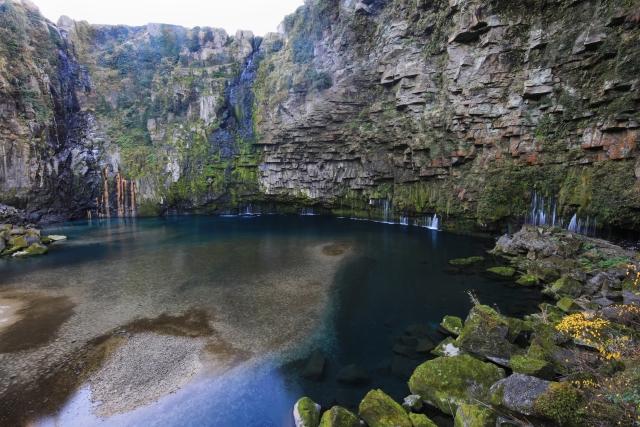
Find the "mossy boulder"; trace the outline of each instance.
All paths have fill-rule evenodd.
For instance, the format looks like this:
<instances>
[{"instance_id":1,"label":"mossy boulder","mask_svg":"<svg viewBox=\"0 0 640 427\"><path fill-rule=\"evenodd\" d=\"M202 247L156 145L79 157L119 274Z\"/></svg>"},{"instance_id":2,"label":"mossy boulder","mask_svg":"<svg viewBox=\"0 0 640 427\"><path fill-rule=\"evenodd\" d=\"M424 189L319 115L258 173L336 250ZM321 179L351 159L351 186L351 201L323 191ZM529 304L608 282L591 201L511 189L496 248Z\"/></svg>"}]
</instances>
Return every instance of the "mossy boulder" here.
<instances>
[{"instance_id":1,"label":"mossy boulder","mask_svg":"<svg viewBox=\"0 0 640 427\"><path fill-rule=\"evenodd\" d=\"M515 269L511 267L500 266L498 267L494 267L487 269L487 272L501 276L506 277L512 277L515 273Z\"/></svg>"},{"instance_id":2,"label":"mossy boulder","mask_svg":"<svg viewBox=\"0 0 640 427\"><path fill-rule=\"evenodd\" d=\"M452 334L457 336L461 333L463 326L462 320L458 317L454 316L445 316L443 320L440 325L448 332Z\"/></svg>"},{"instance_id":3,"label":"mossy boulder","mask_svg":"<svg viewBox=\"0 0 640 427\"><path fill-rule=\"evenodd\" d=\"M437 425L425 415L424 414L420 414L410 413L409 417L413 425L413 427L437 427Z\"/></svg>"},{"instance_id":4,"label":"mossy boulder","mask_svg":"<svg viewBox=\"0 0 640 427\"><path fill-rule=\"evenodd\" d=\"M325 412L322 417L320 422L319 427L360 427L360 421L358 417L354 414L348 410L339 406L333 406L330 410Z\"/></svg>"},{"instance_id":5,"label":"mossy boulder","mask_svg":"<svg viewBox=\"0 0 640 427\"><path fill-rule=\"evenodd\" d=\"M498 381L490 387L488 402L493 406L526 415L531 416L537 416L541 415L537 410L535 401L549 389L551 382L534 377L516 373Z\"/></svg>"},{"instance_id":6,"label":"mossy boulder","mask_svg":"<svg viewBox=\"0 0 640 427\"><path fill-rule=\"evenodd\" d=\"M448 337L438 344L435 349L432 350L431 353L437 356L444 357L448 357L455 356L463 354L470 354L465 352L460 349L459 344L453 337Z\"/></svg>"},{"instance_id":7,"label":"mossy boulder","mask_svg":"<svg viewBox=\"0 0 640 427\"><path fill-rule=\"evenodd\" d=\"M562 277L555 282L551 288L552 291L559 295L569 295L575 297L581 296L582 290L582 284L578 281L569 277Z\"/></svg>"},{"instance_id":8,"label":"mossy boulder","mask_svg":"<svg viewBox=\"0 0 640 427\"><path fill-rule=\"evenodd\" d=\"M454 427L495 427L498 415L497 412L486 406L481 404L463 404L459 405L455 416Z\"/></svg>"},{"instance_id":9,"label":"mossy boulder","mask_svg":"<svg viewBox=\"0 0 640 427\"><path fill-rule=\"evenodd\" d=\"M527 352L529 358L547 361L552 363L555 371L561 373L567 373L569 368L567 360L572 360L571 351L573 344L571 337L550 325L542 323L538 323L534 325L534 338Z\"/></svg>"},{"instance_id":10,"label":"mossy boulder","mask_svg":"<svg viewBox=\"0 0 640 427\"><path fill-rule=\"evenodd\" d=\"M42 236L41 239L41 243L45 244L49 244L53 241L47 236Z\"/></svg>"},{"instance_id":11,"label":"mossy boulder","mask_svg":"<svg viewBox=\"0 0 640 427\"><path fill-rule=\"evenodd\" d=\"M461 355L450 357L442 357L425 362L416 369L409 381L409 387L412 393L420 395L426 400L437 406L444 412L451 415L455 414L458 406L463 403L474 403L478 400L486 401L491 385L505 377L505 371L493 364L482 362L468 355Z\"/></svg>"},{"instance_id":12,"label":"mossy boulder","mask_svg":"<svg viewBox=\"0 0 640 427\"><path fill-rule=\"evenodd\" d=\"M560 278L560 274L557 265L550 261L544 260L531 260L527 273L532 275L536 277L542 281L548 283L552 282Z\"/></svg>"},{"instance_id":13,"label":"mossy boulder","mask_svg":"<svg viewBox=\"0 0 640 427\"><path fill-rule=\"evenodd\" d=\"M307 397L300 398L294 406L293 413L296 427L318 427L320 419L320 406Z\"/></svg>"},{"instance_id":14,"label":"mossy boulder","mask_svg":"<svg viewBox=\"0 0 640 427\"><path fill-rule=\"evenodd\" d=\"M474 257L464 258L454 259L449 261L450 264L454 266L467 266L472 264L484 262L485 258L481 256L472 256Z\"/></svg>"},{"instance_id":15,"label":"mossy boulder","mask_svg":"<svg viewBox=\"0 0 640 427\"><path fill-rule=\"evenodd\" d=\"M504 359L509 359L514 355L523 353L524 351L510 342L509 339L515 339L520 332L522 321L511 322L502 316L490 307L483 305L476 305L471 310L464 324L464 326L456 342L461 349L488 357Z\"/></svg>"},{"instance_id":16,"label":"mossy boulder","mask_svg":"<svg viewBox=\"0 0 640 427\"><path fill-rule=\"evenodd\" d=\"M557 307L566 313L570 313L569 314L578 312L582 310L580 306L575 303L571 298L565 297L559 300L556 304Z\"/></svg>"},{"instance_id":17,"label":"mossy boulder","mask_svg":"<svg viewBox=\"0 0 640 427\"><path fill-rule=\"evenodd\" d=\"M380 390L371 390L360 403L359 410L359 416L366 422L369 427L412 427L412 423L404 409L390 397Z\"/></svg>"},{"instance_id":18,"label":"mossy boulder","mask_svg":"<svg viewBox=\"0 0 640 427\"><path fill-rule=\"evenodd\" d=\"M520 285L528 287L535 286L539 286L540 284L540 280L535 276L531 274L525 274L516 281L516 283L520 284Z\"/></svg>"},{"instance_id":19,"label":"mossy boulder","mask_svg":"<svg viewBox=\"0 0 640 427\"><path fill-rule=\"evenodd\" d=\"M417 412L421 410L423 405L422 397L418 395L410 395L405 397L403 402L401 406L408 412Z\"/></svg>"},{"instance_id":20,"label":"mossy boulder","mask_svg":"<svg viewBox=\"0 0 640 427\"><path fill-rule=\"evenodd\" d=\"M9 238L8 245L9 246L13 248L22 249L29 247L29 246L24 235L20 235Z\"/></svg>"},{"instance_id":21,"label":"mossy boulder","mask_svg":"<svg viewBox=\"0 0 640 427\"><path fill-rule=\"evenodd\" d=\"M510 365L513 371L513 372L536 377L547 380L552 380L555 374L553 364L545 360L541 360L522 355L518 355L510 358Z\"/></svg>"},{"instance_id":22,"label":"mossy boulder","mask_svg":"<svg viewBox=\"0 0 640 427\"><path fill-rule=\"evenodd\" d=\"M554 420L558 425L567 426L581 426L585 425L583 417L585 402L585 397L582 391L574 387L569 381L560 383L551 383L548 388L535 399L535 407L537 412L540 416Z\"/></svg>"}]
</instances>

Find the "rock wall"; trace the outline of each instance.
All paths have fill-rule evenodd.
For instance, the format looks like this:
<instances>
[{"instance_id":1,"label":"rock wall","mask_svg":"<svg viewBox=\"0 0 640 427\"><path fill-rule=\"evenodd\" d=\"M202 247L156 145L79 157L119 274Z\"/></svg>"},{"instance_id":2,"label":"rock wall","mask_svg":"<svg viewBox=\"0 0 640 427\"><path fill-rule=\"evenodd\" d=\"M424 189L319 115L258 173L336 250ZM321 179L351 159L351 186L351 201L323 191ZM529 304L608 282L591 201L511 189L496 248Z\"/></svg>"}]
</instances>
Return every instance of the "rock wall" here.
<instances>
[{"instance_id":1,"label":"rock wall","mask_svg":"<svg viewBox=\"0 0 640 427\"><path fill-rule=\"evenodd\" d=\"M528 211L533 191L559 200L559 215L568 219L573 215L597 217L606 224L638 228L640 164L637 159L640 59L634 47L640 38L638 2L606 1L423 1L364 1L324 0L312 2L284 21L288 40L286 48L262 62L257 82L258 118L264 152L260 167L260 184L266 194L309 197L338 209L340 205L364 210L380 198L393 198L396 211L415 216L433 211L451 218L465 218L488 227L494 221ZM321 91L295 83L309 75L308 64L331 77L332 87ZM301 39L313 41L313 57L300 60Z\"/></svg>"},{"instance_id":2,"label":"rock wall","mask_svg":"<svg viewBox=\"0 0 640 427\"><path fill-rule=\"evenodd\" d=\"M152 24L142 27L92 25L62 17L56 25L44 19L29 0L0 0L0 30L9 42L0 46L0 201L29 211L32 222L99 216L155 215L166 211L238 212L250 205L277 205L292 212L309 205L338 214L375 217L390 207L392 214L414 217L437 213L448 227L494 229L505 219L522 217L535 194L557 205L558 218L598 218L598 224L640 229L640 164L637 147L639 141L640 57L635 48L640 38L640 6L632 0L528 0L523 2L459 0L311 0L285 19L278 33L260 38L245 30L230 36L220 29Z\"/></svg>"}]
</instances>

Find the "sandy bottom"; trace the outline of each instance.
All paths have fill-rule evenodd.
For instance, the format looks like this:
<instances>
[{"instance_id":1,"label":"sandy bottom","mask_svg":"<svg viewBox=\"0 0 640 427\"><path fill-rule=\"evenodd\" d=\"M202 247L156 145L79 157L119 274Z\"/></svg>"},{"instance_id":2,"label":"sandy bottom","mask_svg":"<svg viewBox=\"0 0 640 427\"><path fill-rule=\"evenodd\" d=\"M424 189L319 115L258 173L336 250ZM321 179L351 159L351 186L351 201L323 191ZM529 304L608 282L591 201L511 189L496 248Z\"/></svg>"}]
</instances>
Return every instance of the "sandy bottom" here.
<instances>
[{"instance_id":1,"label":"sandy bottom","mask_svg":"<svg viewBox=\"0 0 640 427\"><path fill-rule=\"evenodd\" d=\"M20 317L15 313L23 307L24 307L24 303L21 301L13 299L6 299L0 298L0 333L18 321Z\"/></svg>"}]
</instances>

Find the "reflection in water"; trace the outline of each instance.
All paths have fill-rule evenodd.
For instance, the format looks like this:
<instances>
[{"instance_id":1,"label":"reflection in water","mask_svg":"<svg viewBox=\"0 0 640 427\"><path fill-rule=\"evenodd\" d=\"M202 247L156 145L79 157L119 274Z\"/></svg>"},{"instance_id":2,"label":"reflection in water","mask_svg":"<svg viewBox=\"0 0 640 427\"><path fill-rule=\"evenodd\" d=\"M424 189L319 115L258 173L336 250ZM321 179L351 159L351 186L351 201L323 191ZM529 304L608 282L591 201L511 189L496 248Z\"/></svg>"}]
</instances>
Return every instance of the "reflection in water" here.
<instances>
[{"instance_id":1,"label":"reflection in water","mask_svg":"<svg viewBox=\"0 0 640 427\"><path fill-rule=\"evenodd\" d=\"M450 270L447 260L481 254L489 242L431 230L317 216L256 216L252 217L197 217L95 220L57 225L46 232L69 235L68 242L55 246L47 257L0 261L0 299L9 292L29 292L68 299L74 304L73 313L42 345L19 354L0 353L0 384L13 385L0 391L0 417L12 414L7 396L17 393L35 404L14 409L22 414L34 410L42 425L74 425L253 426L288 425L292 403L304 393L327 407L348 394L346 405L356 404L370 388L381 388L397 399L408 393L406 378L392 374L393 345L412 323L437 324L445 314L464 316L471 306L464 291L474 288L481 301L505 308L506 304L521 304L525 292L496 283L493 278ZM128 383L144 385L145 378L157 384L134 411L114 398L97 411L106 421L94 415L92 399L127 394ZM42 403L54 395L43 379L71 363L78 373L63 377L65 408L52 418L53 402ZM319 347L328 358L323 382L302 381L298 375L307 354ZM373 378L370 385L345 389L334 378L339 369L355 362L365 367ZM172 358L162 354L182 342L177 339L205 340L179 348L185 351ZM173 394L183 379L192 375L196 379ZM87 368L86 354L97 360L94 371ZM84 377L92 379L69 400ZM131 364L120 371L114 361ZM99 349L86 353L86 345Z\"/></svg>"}]
</instances>

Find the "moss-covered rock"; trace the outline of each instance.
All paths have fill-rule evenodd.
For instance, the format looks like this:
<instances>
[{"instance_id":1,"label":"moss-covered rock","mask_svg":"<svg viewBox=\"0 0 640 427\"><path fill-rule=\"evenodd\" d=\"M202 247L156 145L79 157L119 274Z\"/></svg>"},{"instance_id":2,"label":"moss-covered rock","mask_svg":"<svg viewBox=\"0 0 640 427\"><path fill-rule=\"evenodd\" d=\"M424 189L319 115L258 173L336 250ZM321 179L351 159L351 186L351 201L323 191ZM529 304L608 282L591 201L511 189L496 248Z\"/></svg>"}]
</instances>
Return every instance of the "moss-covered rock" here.
<instances>
[{"instance_id":1,"label":"moss-covered rock","mask_svg":"<svg viewBox=\"0 0 640 427\"><path fill-rule=\"evenodd\" d=\"M539 286L540 284L540 280L535 276L531 274L525 274L516 281L516 283L520 284L520 285L528 287L535 286Z\"/></svg>"},{"instance_id":2,"label":"moss-covered rock","mask_svg":"<svg viewBox=\"0 0 640 427\"><path fill-rule=\"evenodd\" d=\"M424 414L420 414L410 413L409 417L413 425L413 427L437 427L437 425L425 415Z\"/></svg>"},{"instance_id":3,"label":"moss-covered rock","mask_svg":"<svg viewBox=\"0 0 640 427\"><path fill-rule=\"evenodd\" d=\"M553 364L545 360L541 360L522 355L518 355L510 358L510 365L513 371L513 372L536 377L547 380L553 379L554 375L554 369Z\"/></svg>"},{"instance_id":4,"label":"moss-covered rock","mask_svg":"<svg viewBox=\"0 0 640 427\"><path fill-rule=\"evenodd\" d=\"M515 269L511 267L500 266L498 267L494 267L487 269L487 273L488 272L501 276L506 277L512 277L515 273Z\"/></svg>"},{"instance_id":5,"label":"moss-covered rock","mask_svg":"<svg viewBox=\"0 0 640 427\"><path fill-rule=\"evenodd\" d=\"M423 405L422 397L418 395L410 395L405 397L404 401L401 406L408 412L417 412L421 410Z\"/></svg>"},{"instance_id":6,"label":"moss-covered rock","mask_svg":"<svg viewBox=\"0 0 640 427\"><path fill-rule=\"evenodd\" d=\"M420 395L425 399L437 406L444 412L453 415L461 403L475 403L476 399L482 401L486 401L489 389L495 382L505 377L505 371L495 365L482 362L468 355L460 355L451 357L443 357L425 362L416 369L409 381L409 387L412 393Z\"/></svg>"},{"instance_id":7,"label":"moss-covered rock","mask_svg":"<svg viewBox=\"0 0 640 427\"><path fill-rule=\"evenodd\" d=\"M464 324L464 326L456 342L461 349L488 357L499 358L508 360L514 355L523 353L524 351L510 342L509 339L515 340L521 329L521 321L510 322L490 307L483 305L476 305L471 310Z\"/></svg>"},{"instance_id":8,"label":"moss-covered rock","mask_svg":"<svg viewBox=\"0 0 640 427\"><path fill-rule=\"evenodd\" d=\"M548 283L552 282L560 278L560 274L557 265L550 261L544 260L532 260L529 265L527 273L532 275L536 277L542 281Z\"/></svg>"},{"instance_id":9,"label":"moss-covered rock","mask_svg":"<svg viewBox=\"0 0 640 427\"><path fill-rule=\"evenodd\" d=\"M568 365L566 361L571 359L571 349L573 344L571 338L551 325L537 322L534 326L534 338L527 352L527 356L533 359L544 360L552 363L555 371L561 373L568 373Z\"/></svg>"},{"instance_id":10,"label":"moss-covered rock","mask_svg":"<svg viewBox=\"0 0 640 427\"><path fill-rule=\"evenodd\" d=\"M320 405L316 404L308 397L303 397L298 400L294 406L293 413L296 426L301 427L318 427L320 419Z\"/></svg>"},{"instance_id":11,"label":"moss-covered rock","mask_svg":"<svg viewBox=\"0 0 640 427\"><path fill-rule=\"evenodd\" d=\"M552 291L559 295L569 295L574 297L578 297L582 292L582 284L578 281L569 277L562 277L555 282L551 288Z\"/></svg>"},{"instance_id":12,"label":"moss-covered rock","mask_svg":"<svg viewBox=\"0 0 640 427\"><path fill-rule=\"evenodd\" d=\"M551 384L550 382L535 377L514 373L514 374L493 384L490 388L488 402L495 407L502 408L522 414L532 416L540 415L536 407L535 401L548 390Z\"/></svg>"},{"instance_id":13,"label":"moss-covered rock","mask_svg":"<svg viewBox=\"0 0 640 427\"><path fill-rule=\"evenodd\" d=\"M461 333L463 326L462 320L458 317L454 316L445 316L440 324L442 327L444 329L450 333L457 336Z\"/></svg>"},{"instance_id":14,"label":"moss-covered rock","mask_svg":"<svg viewBox=\"0 0 640 427\"><path fill-rule=\"evenodd\" d=\"M459 344L455 339L451 337L447 337L436 346L437 347L430 352L437 356L444 357L448 357L455 356L463 354L470 354L465 352L460 349Z\"/></svg>"},{"instance_id":15,"label":"moss-covered rock","mask_svg":"<svg viewBox=\"0 0 640 427\"><path fill-rule=\"evenodd\" d=\"M559 425L573 427L584 426L584 421L583 416L584 412L585 398L582 391L574 387L567 381L562 383L551 383L545 391L537 396L534 403L536 411L540 416L556 421Z\"/></svg>"},{"instance_id":16,"label":"moss-covered rock","mask_svg":"<svg viewBox=\"0 0 640 427\"><path fill-rule=\"evenodd\" d=\"M557 307L566 313L570 313L569 314L581 311L582 310L580 306L575 303L571 298L565 297L559 300L556 304Z\"/></svg>"},{"instance_id":17,"label":"moss-covered rock","mask_svg":"<svg viewBox=\"0 0 640 427\"><path fill-rule=\"evenodd\" d=\"M472 256L474 257L464 258L454 259L449 261L450 264L454 266L462 266L462 267L477 263L485 262L485 258L481 256Z\"/></svg>"},{"instance_id":18,"label":"moss-covered rock","mask_svg":"<svg viewBox=\"0 0 640 427\"><path fill-rule=\"evenodd\" d=\"M405 410L396 402L390 397L380 390L371 390L361 402L359 408L359 416L367 423L369 427L412 427L412 424Z\"/></svg>"},{"instance_id":19,"label":"moss-covered rock","mask_svg":"<svg viewBox=\"0 0 640 427\"><path fill-rule=\"evenodd\" d=\"M24 235L20 235L9 238L8 245L9 246L13 248L22 249L29 247L29 246Z\"/></svg>"},{"instance_id":20,"label":"moss-covered rock","mask_svg":"<svg viewBox=\"0 0 640 427\"><path fill-rule=\"evenodd\" d=\"M24 251L27 255L31 256L42 255L47 253L49 249L45 246L39 243L35 243L31 245Z\"/></svg>"},{"instance_id":21,"label":"moss-covered rock","mask_svg":"<svg viewBox=\"0 0 640 427\"><path fill-rule=\"evenodd\" d=\"M319 427L360 427L360 421L358 417L354 414L348 410L339 406L333 406L330 410L325 412L322 417L320 422Z\"/></svg>"},{"instance_id":22,"label":"moss-covered rock","mask_svg":"<svg viewBox=\"0 0 640 427\"><path fill-rule=\"evenodd\" d=\"M457 409L454 422L454 427L495 427L498 415L497 412L486 406L481 404L466 404L462 403Z\"/></svg>"}]
</instances>

